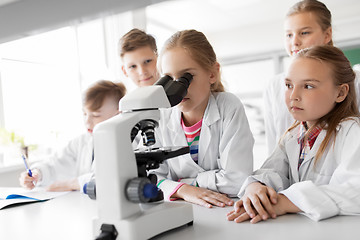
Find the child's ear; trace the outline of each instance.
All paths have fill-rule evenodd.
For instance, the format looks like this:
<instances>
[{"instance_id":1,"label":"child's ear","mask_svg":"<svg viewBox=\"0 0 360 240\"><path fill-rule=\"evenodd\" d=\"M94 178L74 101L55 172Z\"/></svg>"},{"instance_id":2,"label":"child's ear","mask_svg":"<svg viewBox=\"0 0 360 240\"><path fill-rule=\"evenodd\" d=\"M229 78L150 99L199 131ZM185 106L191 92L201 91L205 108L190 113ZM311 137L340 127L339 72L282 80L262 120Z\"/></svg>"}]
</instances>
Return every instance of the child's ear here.
<instances>
[{"instance_id":1,"label":"child's ear","mask_svg":"<svg viewBox=\"0 0 360 240\"><path fill-rule=\"evenodd\" d=\"M328 44L332 39L332 27L328 27L328 28L325 32L325 44Z\"/></svg>"},{"instance_id":2,"label":"child's ear","mask_svg":"<svg viewBox=\"0 0 360 240\"><path fill-rule=\"evenodd\" d=\"M344 101L344 100L348 94L349 90L349 85L347 84L343 84L338 87L338 90L339 88L337 99L336 97L336 102L339 103L343 101Z\"/></svg>"},{"instance_id":3,"label":"child's ear","mask_svg":"<svg viewBox=\"0 0 360 240\"><path fill-rule=\"evenodd\" d=\"M125 69L124 65L122 65L121 68L123 72L123 74L127 77L128 77L127 73Z\"/></svg>"},{"instance_id":4,"label":"child's ear","mask_svg":"<svg viewBox=\"0 0 360 240\"><path fill-rule=\"evenodd\" d=\"M220 73L220 65L217 61L213 66L213 68L210 75L210 84L214 84L217 80L218 76Z\"/></svg>"}]
</instances>

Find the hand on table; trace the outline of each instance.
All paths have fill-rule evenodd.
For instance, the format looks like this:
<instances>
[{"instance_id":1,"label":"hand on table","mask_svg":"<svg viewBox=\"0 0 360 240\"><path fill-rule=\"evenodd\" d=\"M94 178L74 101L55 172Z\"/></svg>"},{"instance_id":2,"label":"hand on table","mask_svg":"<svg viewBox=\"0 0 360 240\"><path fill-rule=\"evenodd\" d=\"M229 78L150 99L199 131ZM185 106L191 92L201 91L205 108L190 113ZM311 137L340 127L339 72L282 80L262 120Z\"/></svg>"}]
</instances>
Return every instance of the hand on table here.
<instances>
[{"instance_id":1,"label":"hand on table","mask_svg":"<svg viewBox=\"0 0 360 240\"><path fill-rule=\"evenodd\" d=\"M59 181L55 182L47 187L46 190L49 191L59 192L62 191L76 191L80 189L80 187L76 178L74 179L63 181Z\"/></svg>"},{"instance_id":2,"label":"hand on table","mask_svg":"<svg viewBox=\"0 0 360 240\"><path fill-rule=\"evenodd\" d=\"M229 198L224 194L223 194L206 189L185 184L178 189L176 193L172 195L172 197L176 197L184 199L186 201L200 205L205 207L210 208L214 206L223 207L228 206L232 206L234 202L233 200Z\"/></svg>"},{"instance_id":3,"label":"hand on table","mask_svg":"<svg viewBox=\"0 0 360 240\"><path fill-rule=\"evenodd\" d=\"M283 215L287 213L293 213L301 211L284 195L276 193L275 190L260 183L256 182L249 185L246 189L244 196L240 200L236 202L234 206L234 210L228 213L227 217L229 221L234 221L238 223L243 221L250 220L251 223L255 223L266 220L270 217L275 218L278 216Z\"/></svg>"}]
</instances>

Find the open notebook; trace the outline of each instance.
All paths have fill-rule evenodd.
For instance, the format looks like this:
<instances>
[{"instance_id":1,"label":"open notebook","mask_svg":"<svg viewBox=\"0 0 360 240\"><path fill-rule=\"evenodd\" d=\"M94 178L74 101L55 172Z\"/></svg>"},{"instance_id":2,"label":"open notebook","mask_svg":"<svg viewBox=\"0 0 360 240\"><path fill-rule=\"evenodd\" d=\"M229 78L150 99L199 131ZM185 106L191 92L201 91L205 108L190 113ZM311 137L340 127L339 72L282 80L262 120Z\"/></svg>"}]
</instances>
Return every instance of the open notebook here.
<instances>
[{"instance_id":1,"label":"open notebook","mask_svg":"<svg viewBox=\"0 0 360 240\"><path fill-rule=\"evenodd\" d=\"M45 201L65 194L69 192L49 192L44 190L46 189L42 188L36 188L31 190L27 190L22 188L11 188L1 187L0 190L0 210L8 206L13 205L17 205L25 203L44 201Z\"/></svg>"}]
</instances>

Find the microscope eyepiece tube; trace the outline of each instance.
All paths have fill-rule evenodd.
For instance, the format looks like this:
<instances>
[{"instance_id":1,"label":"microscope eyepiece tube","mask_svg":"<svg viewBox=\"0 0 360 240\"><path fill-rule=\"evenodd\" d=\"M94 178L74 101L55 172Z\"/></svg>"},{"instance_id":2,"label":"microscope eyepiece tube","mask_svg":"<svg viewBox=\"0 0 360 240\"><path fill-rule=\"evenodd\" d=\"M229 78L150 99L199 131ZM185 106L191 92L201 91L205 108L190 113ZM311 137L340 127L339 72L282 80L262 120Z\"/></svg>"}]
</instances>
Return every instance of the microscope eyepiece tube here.
<instances>
[{"instance_id":1,"label":"microscope eyepiece tube","mask_svg":"<svg viewBox=\"0 0 360 240\"><path fill-rule=\"evenodd\" d=\"M165 89L165 87L168 83L169 81L173 81L173 80L170 76L166 75L165 76L161 78L156 82L155 81L154 85L160 85L164 87Z\"/></svg>"},{"instance_id":2,"label":"microscope eyepiece tube","mask_svg":"<svg viewBox=\"0 0 360 240\"><path fill-rule=\"evenodd\" d=\"M174 106L180 103L187 93L187 90L193 78L192 74L185 72L182 76L177 79L173 80L170 76L165 76L158 80L154 85L159 85L163 86L163 87L168 99L171 106Z\"/></svg>"},{"instance_id":3,"label":"microscope eyepiece tube","mask_svg":"<svg viewBox=\"0 0 360 240\"><path fill-rule=\"evenodd\" d=\"M193 78L193 76L189 73L185 72L187 73L185 73L179 78L174 81L176 81L184 85L186 89L188 88Z\"/></svg>"}]
</instances>

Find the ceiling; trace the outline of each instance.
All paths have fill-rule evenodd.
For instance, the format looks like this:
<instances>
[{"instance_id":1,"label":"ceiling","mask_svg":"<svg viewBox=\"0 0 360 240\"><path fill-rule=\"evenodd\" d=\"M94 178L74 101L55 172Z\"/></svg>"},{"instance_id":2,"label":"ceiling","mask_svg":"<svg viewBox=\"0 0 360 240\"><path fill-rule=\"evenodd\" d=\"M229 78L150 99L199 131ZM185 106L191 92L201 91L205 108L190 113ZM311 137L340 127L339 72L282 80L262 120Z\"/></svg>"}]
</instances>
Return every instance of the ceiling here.
<instances>
[{"instance_id":1,"label":"ceiling","mask_svg":"<svg viewBox=\"0 0 360 240\"><path fill-rule=\"evenodd\" d=\"M18 1L20 0L0 0L0 7L6 5L6 4Z\"/></svg>"},{"instance_id":2,"label":"ceiling","mask_svg":"<svg viewBox=\"0 0 360 240\"><path fill-rule=\"evenodd\" d=\"M229 59L243 56L283 50L283 20L287 10L298 0L159 0L99 0L0 0L0 43L60 27L61 25L76 21L87 21L88 19L144 7L150 4L146 9L147 20L151 23L157 24L172 32L179 30L192 28L204 32L214 47L216 51L220 53L221 57ZM335 43L343 43L347 41L360 42L360 0L322 0L332 12L333 18L333 30Z\"/></svg>"},{"instance_id":3,"label":"ceiling","mask_svg":"<svg viewBox=\"0 0 360 240\"><path fill-rule=\"evenodd\" d=\"M279 51L283 51L283 20L289 8L299 0L191 0L177 0L175 1L167 1L147 7L147 18L151 21L158 23L172 31L193 28L204 32L212 43L216 51L221 53L221 58L238 58L238 56L251 55L259 53ZM332 13L333 21L333 31L335 43L343 43L346 41L355 39L360 46L360 0L323 0Z\"/></svg>"}]
</instances>

